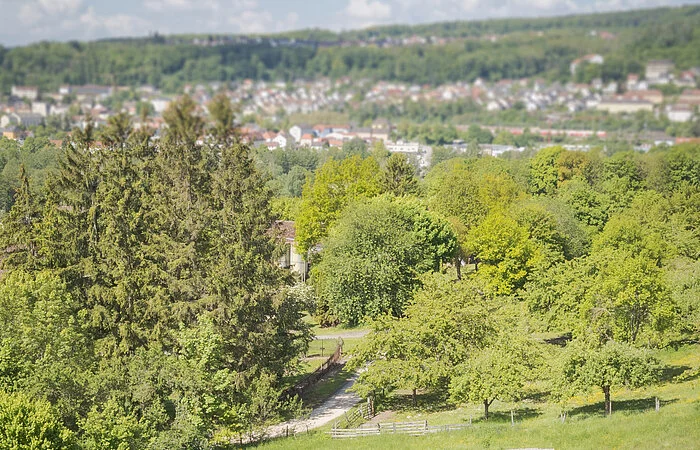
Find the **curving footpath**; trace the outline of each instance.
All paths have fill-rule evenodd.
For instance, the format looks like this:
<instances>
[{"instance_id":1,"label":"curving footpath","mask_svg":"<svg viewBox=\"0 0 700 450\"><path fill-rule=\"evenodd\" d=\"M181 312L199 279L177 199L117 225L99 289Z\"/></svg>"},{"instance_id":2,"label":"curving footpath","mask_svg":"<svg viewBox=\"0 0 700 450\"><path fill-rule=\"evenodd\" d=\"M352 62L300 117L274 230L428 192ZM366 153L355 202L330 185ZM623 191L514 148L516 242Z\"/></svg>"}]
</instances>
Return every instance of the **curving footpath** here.
<instances>
[{"instance_id":1,"label":"curving footpath","mask_svg":"<svg viewBox=\"0 0 700 450\"><path fill-rule=\"evenodd\" d=\"M279 437L307 431L313 429L321 427L342 416L347 412L361 400L356 393L347 391L354 385L357 378L357 374L355 374L335 393L321 405L313 410L310 416L306 419L299 419L286 422L268 428L267 433L268 438Z\"/></svg>"}]
</instances>

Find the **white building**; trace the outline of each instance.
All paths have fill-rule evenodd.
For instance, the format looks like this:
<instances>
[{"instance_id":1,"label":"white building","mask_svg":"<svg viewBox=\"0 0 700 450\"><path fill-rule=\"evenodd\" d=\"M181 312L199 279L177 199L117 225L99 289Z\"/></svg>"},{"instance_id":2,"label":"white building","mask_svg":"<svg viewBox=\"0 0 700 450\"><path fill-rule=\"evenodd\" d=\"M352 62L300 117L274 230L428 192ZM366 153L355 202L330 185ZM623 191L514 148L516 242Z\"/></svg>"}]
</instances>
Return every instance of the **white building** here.
<instances>
[{"instance_id":1,"label":"white building","mask_svg":"<svg viewBox=\"0 0 700 450\"><path fill-rule=\"evenodd\" d=\"M666 79L671 73L675 67L673 61L669 60L652 60L647 63L645 74L647 80L654 81L660 81Z\"/></svg>"},{"instance_id":2,"label":"white building","mask_svg":"<svg viewBox=\"0 0 700 450\"><path fill-rule=\"evenodd\" d=\"M11 91L11 95L15 97L26 99L33 101L38 99L39 95L39 91L37 87L25 86L12 86Z\"/></svg>"},{"instance_id":3,"label":"white building","mask_svg":"<svg viewBox=\"0 0 700 450\"><path fill-rule=\"evenodd\" d=\"M50 107L46 102L32 101L31 111L33 114L37 114L43 117L47 117L50 111Z\"/></svg>"},{"instance_id":4,"label":"white building","mask_svg":"<svg viewBox=\"0 0 700 450\"><path fill-rule=\"evenodd\" d=\"M289 135L293 138L295 142L299 143L303 135L308 134L313 134L314 132L313 128L307 125L293 125L289 130Z\"/></svg>"},{"instance_id":5,"label":"white building","mask_svg":"<svg viewBox=\"0 0 700 450\"><path fill-rule=\"evenodd\" d=\"M693 119L694 113L693 109L690 105L684 104L676 104L668 107L667 112L668 119L672 122L687 122Z\"/></svg>"}]
</instances>

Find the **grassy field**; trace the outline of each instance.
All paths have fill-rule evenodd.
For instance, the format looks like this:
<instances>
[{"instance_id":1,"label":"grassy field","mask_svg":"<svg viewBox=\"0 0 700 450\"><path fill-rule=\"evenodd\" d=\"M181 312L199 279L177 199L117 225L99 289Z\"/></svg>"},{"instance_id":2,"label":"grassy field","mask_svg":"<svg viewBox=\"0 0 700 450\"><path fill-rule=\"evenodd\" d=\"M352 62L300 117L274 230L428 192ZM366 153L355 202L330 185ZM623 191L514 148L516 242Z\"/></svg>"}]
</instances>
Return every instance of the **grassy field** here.
<instances>
[{"instance_id":1,"label":"grassy field","mask_svg":"<svg viewBox=\"0 0 700 450\"><path fill-rule=\"evenodd\" d=\"M668 366L661 384L638 390L621 389L613 392L613 415L605 418L602 393L594 392L572 399L567 420L563 424L559 418L560 406L541 400L533 399L513 404L495 402L491 409L492 417L487 421L481 420L482 410L478 405L456 408L426 396L420 396L418 408L411 407L408 396L398 393L388 405L392 411L387 421L426 420L432 425L467 422L472 418L474 426L461 431L416 437L402 435L370 437L344 441L332 440L324 433L330 426L305 435L261 444L261 449L311 449L315 448L354 449L399 448L403 449L516 448L530 447L566 449L596 449L600 448L641 449L673 448L682 449L700 449L700 344L661 351L656 355ZM662 406L659 412L654 411L655 397L659 397ZM510 410L515 411L515 427L510 424Z\"/></svg>"},{"instance_id":2,"label":"grassy field","mask_svg":"<svg viewBox=\"0 0 700 450\"><path fill-rule=\"evenodd\" d=\"M331 335L336 335L361 331L365 331L369 330L369 327L362 325L354 327L346 327L341 325L332 327L324 327L320 326L318 322L311 316L307 314L304 316L303 320L310 325L315 336L320 337Z\"/></svg>"}]
</instances>

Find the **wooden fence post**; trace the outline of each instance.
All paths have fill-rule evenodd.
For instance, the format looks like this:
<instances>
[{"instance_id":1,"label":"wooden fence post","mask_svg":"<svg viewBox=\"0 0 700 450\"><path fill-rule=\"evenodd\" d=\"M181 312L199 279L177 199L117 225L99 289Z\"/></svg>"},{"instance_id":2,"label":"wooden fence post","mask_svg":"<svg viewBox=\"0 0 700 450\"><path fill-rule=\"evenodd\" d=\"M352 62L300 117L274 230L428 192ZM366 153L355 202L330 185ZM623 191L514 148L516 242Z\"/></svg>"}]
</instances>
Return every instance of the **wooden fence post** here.
<instances>
[{"instance_id":1,"label":"wooden fence post","mask_svg":"<svg viewBox=\"0 0 700 450\"><path fill-rule=\"evenodd\" d=\"M655 411L658 412L659 412L660 408L660 401L658 397L655 397Z\"/></svg>"}]
</instances>

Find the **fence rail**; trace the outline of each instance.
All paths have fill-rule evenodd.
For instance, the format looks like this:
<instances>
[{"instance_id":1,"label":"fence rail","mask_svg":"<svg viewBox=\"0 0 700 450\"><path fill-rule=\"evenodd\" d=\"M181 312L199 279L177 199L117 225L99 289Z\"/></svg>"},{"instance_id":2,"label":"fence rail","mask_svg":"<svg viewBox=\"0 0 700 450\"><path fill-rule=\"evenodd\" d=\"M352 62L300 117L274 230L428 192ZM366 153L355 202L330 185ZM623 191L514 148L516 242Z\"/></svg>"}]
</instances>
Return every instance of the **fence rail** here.
<instances>
[{"instance_id":1,"label":"fence rail","mask_svg":"<svg viewBox=\"0 0 700 450\"><path fill-rule=\"evenodd\" d=\"M282 398L290 398L295 395L302 396L307 389L315 384L324 376L333 369L341 364L342 356L342 343L339 343L333 353L313 372L302 379L295 385L286 390L282 394Z\"/></svg>"},{"instance_id":2,"label":"fence rail","mask_svg":"<svg viewBox=\"0 0 700 450\"><path fill-rule=\"evenodd\" d=\"M371 409L369 405L360 405L354 408L348 412L343 416L341 420L336 421L333 425L333 429L341 429L339 430L347 429L352 426L359 421L371 419L373 416Z\"/></svg>"},{"instance_id":3,"label":"fence rail","mask_svg":"<svg viewBox=\"0 0 700 450\"><path fill-rule=\"evenodd\" d=\"M338 428L334 425L333 429L328 433L333 438L343 439L344 438L353 438L385 434L398 434L421 435L430 433L454 431L469 428L471 424L428 425L427 421L419 421L415 422L402 422L380 423L369 425L364 425L357 428L348 429Z\"/></svg>"}]
</instances>

